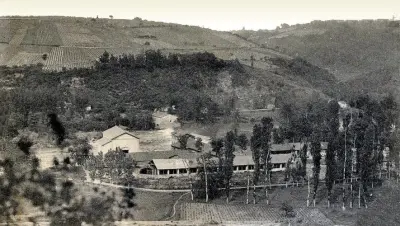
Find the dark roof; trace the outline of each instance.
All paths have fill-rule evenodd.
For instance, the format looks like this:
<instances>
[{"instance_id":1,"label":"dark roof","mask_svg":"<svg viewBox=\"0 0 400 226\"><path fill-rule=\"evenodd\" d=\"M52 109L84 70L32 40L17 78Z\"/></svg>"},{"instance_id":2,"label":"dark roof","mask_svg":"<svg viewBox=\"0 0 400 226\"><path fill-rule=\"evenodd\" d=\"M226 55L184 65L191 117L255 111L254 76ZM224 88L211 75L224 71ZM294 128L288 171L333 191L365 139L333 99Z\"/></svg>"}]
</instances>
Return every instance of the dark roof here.
<instances>
[{"instance_id":1,"label":"dark roof","mask_svg":"<svg viewBox=\"0 0 400 226\"><path fill-rule=\"evenodd\" d=\"M198 149L196 147L196 142L197 138L192 135L190 136L189 136L187 141L186 148L188 150L193 150L198 151ZM173 141L171 145L173 148L182 149L180 144L179 141ZM203 142L203 150L211 150L211 145L208 143Z\"/></svg>"}]
</instances>

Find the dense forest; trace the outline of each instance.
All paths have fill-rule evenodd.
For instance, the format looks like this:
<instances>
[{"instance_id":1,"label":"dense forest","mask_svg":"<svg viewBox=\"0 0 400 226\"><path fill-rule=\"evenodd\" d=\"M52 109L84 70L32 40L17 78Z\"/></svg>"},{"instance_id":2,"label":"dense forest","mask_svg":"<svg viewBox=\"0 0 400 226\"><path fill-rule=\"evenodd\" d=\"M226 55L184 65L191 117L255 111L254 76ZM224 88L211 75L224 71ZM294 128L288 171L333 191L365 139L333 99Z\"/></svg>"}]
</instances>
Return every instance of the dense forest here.
<instances>
[{"instance_id":1,"label":"dense forest","mask_svg":"<svg viewBox=\"0 0 400 226\"><path fill-rule=\"evenodd\" d=\"M114 125L119 124L136 129L154 129L151 114L155 109L168 108L171 113L178 115L180 121L196 121L202 123L214 122L220 116L230 113L230 106L221 106L215 103L206 92L216 86L218 73L223 70L227 70L235 76L243 76L242 66L236 61L224 61L217 58L212 53L176 54L170 54L166 56L157 51L150 50L141 54L131 55L113 56L106 52L99 58L94 68L66 70L59 72L46 72L41 69L41 65L18 68L1 67L1 73L4 81L9 83L10 90L2 90L0 94L2 101L1 117L3 134L15 135L18 129L29 126L34 130L41 129L37 126L46 119L46 114L53 112L57 113L72 131L77 130L85 131L102 130Z\"/></svg>"}]
</instances>

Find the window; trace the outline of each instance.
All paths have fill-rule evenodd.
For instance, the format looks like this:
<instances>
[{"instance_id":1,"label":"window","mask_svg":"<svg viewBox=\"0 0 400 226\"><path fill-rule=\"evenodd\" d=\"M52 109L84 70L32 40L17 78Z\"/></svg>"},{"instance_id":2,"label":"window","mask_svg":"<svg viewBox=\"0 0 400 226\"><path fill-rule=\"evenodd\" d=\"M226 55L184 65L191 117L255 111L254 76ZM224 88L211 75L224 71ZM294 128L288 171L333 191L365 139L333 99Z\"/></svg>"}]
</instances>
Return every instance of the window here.
<instances>
[{"instance_id":1,"label":"window","mask_svg":"<svg viewBox=\"0 0 400 226\"><path fill-rule=\"evenodd\" d=\"M126 153L125 154L129 153L129 150L127 149L122 149L122 152Z\"/></svg>"},{"instance_id":2,"label":"window","mask_svg":"<svg viewBox=\"0 0 400 226\"><path fill-rule=\"evenodd\" d=\"M238 166L234 166L234 171L238 171Z\"/></svg>"},{"instance_id":3,"label":"window","mask_svg":"<svg viewBox=\"0 0 400 226\"><path fill-rule=\"evenodd\" d=\"M170 169L169 172L169 174L177 174L177 170L175 169Z\"/></svg>"},{"instance_id":4,"label":"window","mask_svg":"<svg viewBox=\"0 0 400 226\"><path fill-rule=\"evenodd\" d=\"M240 165L239 167L238 165L238 170L241 171L242 171L246 170L246 166L244 165Z\"/></svg>"},{"instance_id":5,"label":"window","mask_svg":"<svg viewBox=\"0 0 400 226\"><path fill-rule=\"evenodd\" d=\"M249 165L248 168L250 170L254 170L254 165Z\"/></svg>"},{"instance_id":6,"label":"window","mask_svg":"<svg viewBox=\"0 0 400 226\"><path fill-rule=\"evenodd\" d=\"M190 168L190 173L197 173L197 168Z\"/></svg>"},{"instance_id":7,"label":"window","mask_svg":"<svg viewBox=\"0 0 400 226\"><path fill-rule=\"evenodd\" d=\"M280 168L280 164L273 164L273 168Z\"/></svg>"},{"instance_id":8,"label":"window","mask_svg":"<svg viewBox=\"0 0 400 226\"><path fill-rule=\"evenodd\" d=\"M179 169L179 174L186 174L187 173L187 169Z\"/></svg>"},{"instance_id":9,"label":"window","mask_svg":"<svg viewBox=\"0 0 400 226\"><path fill-rule=\"evenodd\" d=\"M168 170L159 170L159 174L161 175L165 175L168 174Z\"/></svg>"}]
</instances>

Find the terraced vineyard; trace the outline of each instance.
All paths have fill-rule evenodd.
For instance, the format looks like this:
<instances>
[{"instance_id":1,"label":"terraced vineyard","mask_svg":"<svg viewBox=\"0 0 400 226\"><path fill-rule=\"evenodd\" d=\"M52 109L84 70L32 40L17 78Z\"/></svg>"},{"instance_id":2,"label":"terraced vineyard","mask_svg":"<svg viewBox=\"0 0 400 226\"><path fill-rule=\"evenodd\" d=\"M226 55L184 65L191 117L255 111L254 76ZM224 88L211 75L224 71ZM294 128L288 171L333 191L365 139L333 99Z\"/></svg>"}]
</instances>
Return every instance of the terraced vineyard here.
<instances>
[{"instance_id":1,"label":"terraced vineyard","mask_svg":"<svg viewBox=\"0 0 400 226\"><path fill-rule=\"evenodd\" d=\"M34 24L28 28L23 40L20 44L27 45L35 45L54 46L58 46L62 45L62 42L57 30L56 26L52 22L48 21L34 20Z\"/></svg>"},{"instance_id":2,"label":"terraced vineyard","mask_svg":"<svg viewBox=\"0 0 400 226\"><path fill-rule=\"evenodd\" d=\"M104 41L94 34L87 28L82 26L83 27L77 26L72 26L69 24L56 23L57 30L62 40L64 46L73 46L94 47L98 47L103 46L105 45Z\"/></svg>"},{"instance_id":3,"label":"terraced vineyard","mask_svg":"<svg viewBox=\"0 0 400 226\"><path fill-rule=\"evenodd\" d=\"M209 51L226 60L238 58L243 63L250 65L250 58L253 54L256 58L255 66L259 68L268 69L270 65L262 60L266 57L277 56L273 52L259 49L255 44L228 32L221 32L197 27L148 21L137 18L133 20L118 20L56 17L33 17L29 18L0 18L0 43L4 43L0 47L0 65L15 65L44 63L44 69L60 71L64 68L92 67L96 59L106 50L114 55L135 54L150 49L161 49L165 55L171 52L185 53L190 52ZM44 54L48 54L48 59L43 62L39 58Z\"/></svg>"},{"instance_id":4,"label":"terraced vineyard","mask_svg":"<svg viewBox=\"0 0 400 226\"><path fill-rule=\"evenodd\" d=\"M10 41L12 37L10 33L10 22L7 20L0 20L0 43L8 43ZM0 50L1 52L1 48Z\"/></svg>"},{"instance_id":5,"label":"terraced vineyard","mask_svg":"<svg viewBox=\"0 0 400 226\"><path fill-rule=\"evenodd\" d=\"M15 65L20 66L25 65L36 64L40 63L44 64L44 60L42 58L42 54L38 53L34 53L18 52L14 57L10 59L7 63L8 66L13 66Z\"/></svg>"},{"instance_id":6,"label":"terraced vineyard","mask_svg":"<svg viewBox=\"0 0 400 226\"><path fill-rule=\"evenodd\" d=\"M55 47L57 48L53 48L48 59L46 60L44 69L54 71L60 71L64 67L69 69L74 68L85 68L93 66L94 62L94 60L89 58L84 52L81 48L69 47Z\"/></svg>"}]
</instances>

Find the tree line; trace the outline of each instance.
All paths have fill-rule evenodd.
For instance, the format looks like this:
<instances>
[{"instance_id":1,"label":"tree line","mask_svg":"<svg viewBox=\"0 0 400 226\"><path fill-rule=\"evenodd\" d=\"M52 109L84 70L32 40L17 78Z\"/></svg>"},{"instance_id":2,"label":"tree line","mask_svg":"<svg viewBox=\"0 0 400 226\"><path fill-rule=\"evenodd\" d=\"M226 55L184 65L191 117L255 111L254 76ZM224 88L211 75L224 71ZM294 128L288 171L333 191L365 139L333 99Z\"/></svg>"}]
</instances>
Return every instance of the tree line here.
<instances>
[{"instance_id":1,"label":"tree line","mask_svg":"<svg viewBox=\"0 0 400 226\"><path fill-rule=\"evenodd\" d=\"M129 69L133 69L144 68L152 72L156 68L167 68L179 66L188 67L205 67L217 70L227 66L227 62L223 60L217 58L214 54L207 52L201 52L190 54L186 54L170 53L167 55L163 54L160 50L147 50L143 52L135 55L133 54L123 54L119 56L115 56L105 51L96 62L95 67L98 70L110 70Z\"/></svg>"},{"instance_id":2,"label":"tree line","mask_svg":"<svg viewBox=\"0 0 400 226\"><path fill-rule=\"evenodd\" d=\"M368 96L361 96L349 101L349 106L341 107L336 100L327 101L321 100L308 104L305 109L294 109L290 106L285 106L282 112L285 123L278 128L274 128L272 118L263 118L259 124L254 125L253 132L248 145L254 161L253 179L254 189L253 196L256 201L255 185L262 181L266 186L270 179L272 166L271 161L271 144L285 142L283 140L300 142L302 147L298 154L292 156L287 165L287 172L292 179L307 181L308 177L306 170L308 149L312 159L312 200L315 205L320 180L321 166L323 160L321 142L328 142L324 161L326 165L325 184L328 191L328 206L332 201L332 191L334 186L340 186L343 191L343 209L348 198L345 192L350 185L350 206L353 206L353 187L359 186L362 202L367 206L369 190L371 186L371 181L377 181L383 166L383 151L389 147L388 163L394 163L398 169L400 162L399 153L398 130L395 126L398 122L398 105L391 94L379 101ZM232 159L239 140L230 138L235 136L235 132L230 132L222 139L212 140L212 152L204 157L201 161L206 162L209 166L200 171L200 184L204 195L205 188L204 181L207 173L209 182L207 188L212 198L217 197L218 188L225 187L226 195L229 199L229 182L233 173ZM265 196L268 203L268 189L265 185ZM357 184L355 178L360 178ZM217 172L212 171L216 166Z\"/></svg>"}]
</instances>

